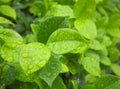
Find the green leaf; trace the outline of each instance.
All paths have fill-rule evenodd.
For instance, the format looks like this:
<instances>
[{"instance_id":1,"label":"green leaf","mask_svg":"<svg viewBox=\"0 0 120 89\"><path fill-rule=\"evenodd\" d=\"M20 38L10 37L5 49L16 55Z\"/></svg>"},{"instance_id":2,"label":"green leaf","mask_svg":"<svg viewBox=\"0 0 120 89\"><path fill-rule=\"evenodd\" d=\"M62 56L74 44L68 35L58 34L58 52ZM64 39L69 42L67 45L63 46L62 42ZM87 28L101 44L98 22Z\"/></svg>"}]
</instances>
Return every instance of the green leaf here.
<instances>
[{"instance_id":1,"label":"green leaf","mask_svg":"<svg viewBox=\"0 0 120 89\"><path fill-rule=\"evenodd\" d=\"M57 55L53 55L53 57L52 55L49 61L40 71L39 77L42 79L51 87L56 77L57 77L61 70L61 64L60 60L61 56Z\"/></svg>"},{"instance_id":2,"label":"green leaf","mask_svg":"<svg viewBox=\"0 0 120 89\"><path fill-rule=\"evenodd\" d=\"M105 35L103 38L103 42L102 43L108 47L109 46L113 43L112 42L109 36Z\"/></svg>"},{"instance_id":3,"label":"green leaf","mask_svg":"<svg viewBox=\"0 0 120 89\"><path fill-rule=\"evenodd\" d=\"M40 87L46 89L67 89L61 77L59 76L57 76L53 83L54 84L50 87L43 81L38 81L38 84L40 84Z\"/></svg>"},{"instance_id":4,"label":"green leaf","mask_svg":"<svg viewBox=\"0 0 120 89\"><path fill-rule=\"evenodd\" d=\"M120 52L117 48L111 47L108 49L109 55L109 57L112 62L113 62L117 61L120 55Z\"/></svg>"},{"instance_id":5,"label":"green leaf","mask_svg":"<svg viewBox=\"0 0 120 89\"><path fill-rule=\"evenodd\" d=\"M60 73L65 73L69 71L69 70L67 66L68 65L66 65L62 63L61 64L61 68L62 66Z\"/></svg>"},{"instance_id":6,"label":"green leaf","mask_svg":"<svg viewBox=\"0 0 120 89\"><path fill-rule=\"evenodd\" d=\"M81 35L88 39L92 39L96 38L97 34L96 26L94 22L93 21L88 19L89 20L76 20L74 24L76 29L78 30Z\"/></svg>"},{"instance_id":7,"label":"green leaf","mask_svg":"<svg viewBox=\"0 0 120 89\"><path fill-rule=\"evenodd\" d=\"M4 42L5 40L5 43L11 47L16 47L16 45L23 43L23 38L16 32L11 29L3 28L1 28L0 31L0 37Z\"/></svg>"},{"instance_id":8,"label":"green leaf","mask_svg":"<svg viewBox=\"0 0 120 89\"><path fill-rule=\"evenodd\" d=\"M100 61L100 57L99 56L96 52L91 50L87 50L87 52L85 54L86 57L90 57L98 61L99 62Z\"/></svg>"},{"instance_id":9,"label":"green leaf","mask_svg":"<svg viewBox=\"0 0 120 89\"><path fill-rule=\"evenodd\" d=\"M41 16L45 14L46 13L46 9L43 2L41 1L36 1L32 3L31 4L29 10L32 14Z\"/></svg>"},{"instance_id":10,"label":"green leaf","mask_svg":"<svg viewBox=\"0 0 120 89\"><path fill-rule=\"evenodd\" d=\"M73 5L74 4L74 0L54 0L57 2L63 5Z\"/></svg>"},{"instance_id":11,"label":"green leaf","mask_svg":"<svg viewBox=\"0 0 120 89\"><path fill-rule=\"evenodd\" d=\"M119 28L114 28L116 29L113 28L111 29L107 29L107 33L112 36L115 37L120 38L120 32Z\"/></svg>"},{"instance_id":12,"label":"green leaf","mask_svg":"<svg viewBox=\"0 0 120 89\"><path fill-rule=\"evenodd\" d=\"M13 82L10 86L9 84L10 89L38 89L38 86L33 82L34 83L28 82L24 82L17 81Z\"/></svg>"},{"instance_id":13,"label":"green leaf","mask_svg":"<svg viewBox=\"0 0 120 89\"><path fill-rule=\"evenodd\" d=\"M0 3L7 3L11 1L12 0L0 0Z\"/></svg>"},{"instance_id":14,"label":"green leaf","mask_svg":"<svg viewBox=\"0 0 120 89\"><path fill-rule=\"evenodd\" d=\"M19 65L21 64L15 64L15 71L16 69L15 74L15 78L20 81L25 82L34 82L38 77L38 76L34 74L35 73L28 75L30 76L26 75L26 74L23 70L21 66Z\"/></svg>"},{"instance_id":15,"label":"green leaf","mask_svg":"<svg viewBox=\"0 0 120 89\"><path fill-rule=\"evenodd\" d=\"M57 17L48 17L41 19L35 24L33 24L31 25L32 29L32 30L36 36L36 37L39 42L46 43L49 37L53 32L59 28L64 27L66 27L65 17L61 17L55 16Z\"/></svg>"},{"instance_id":16,"label":"green leaf","mask_svg":"<svg viewBox=\"0 0 120 89\"><path fill-rule=\"evenodd\" d=\"M92 57L84 57L81 61L82 64L86 71L95 76L100 76L101 70L100 71L100 66L98 61Z\"/></svg>"},{"instance_id":17,"label":"green leaf","mask_svg":"<svg viewBox=\"0 0 120 89\"><path fill-rule=\"evenodd\" d=\"M96 50L102 50L103 49L102 46L99 41L95 40L90 40L88 43L89 48Z\"/></svg>"},{"instance_id":18,"label":"green leaf","mask_svg":"<svg viewBox=\"0 0 120 89\"><path fill-rule=\"evenodd\" d=\"M0 13L2 13L2 14L10 17L14 19L16 19L16 14L15 10L11 7L7 5L0 5Z\"/></svg>"},{"instance_id":19,"label":"green leaf","mask_svg":"<svg viewBox=\"0 0 120 89\"><path fill-rule=\"evenodd\" d=\"M3 17L0 17L0 23L5 24L10 24L14 26L14 23L13 23L9 20Z\"/></svg>"},{"instance_id":20,"label":"green leaf","mask_svg":"<svg viewBox=\"0 0 120 89\"><path fill-rule=\"evenodd\" d=\"M9 66L5 64L3 64L5 65L1 67L0 65L0 68L2 72L0 75L0 81L1 79L0 83L3 83L7 85L12 83L15 79L15 69L14 68Z\"/></svg>"},{"instance_id":21,"label":"green leaf","mask_svg":"<svg viewBox=\"0 0 120 89\"><path fill-rule=\"evenodd\" d=\"M111 64L111 63L110 59L106 56L100 56L100 62L105 65L110 66Z\"/></svg>"},{"instance_id":22,"label":"green leaf","mask_svg":"<svg viewBox=\"0 0 120 89\"><path fill-rule=\"evenodd\" d=\"M80 36L77 31L67 28L63 28L59 29L52 33L53 34L49 37L47 45L48 45L52 52L56 53L57 54L63 54L67 53L71 51L79 46L81 37Z\"/></svg>"},{"instance_id":23,"label":"green leaf","mask_svg":"<svg viewBox=\"0 0 120 89\"><path fill-rule=\"evenodd\" d=\"M120 65L116 64L112 64L111 67L112 71L117 75L120 76Z\"/></svg>"},{"instance_id":24,"label":"green leaf","mask_svg":"<svg viewBox=\"0 0 120 89\"><path fill-rule=\"evenodd\" d=\"M83 53L88 49L88 45L84 42L80 42L80 44L76 49L72 50L71 54L72 53Z\"/></svg>"},{"instance_id":25,"label":"green leaf","mask_svg":"<svg viewBox=\"0 0 120 89\"><path fill-rule=\"evenodd\" d=\"M53 84L51 89L67 89L61 77L58 76L53 83Z\"/></svg>"},{"instance_id":26,"label":"green leaf","mask_svg":"<svg viewBox=\"0 0 120 89\"><path fill-rule=\"evenodd\" d=\"M55 7L54 5L51 11L54 16L65 16L74 17L73 12L73 10L67 5L56 5Z\"/></svg>"},{"instance_id":27,"label":"green leaf","mask_svg":"<svg viewBox=\"0 0 120 89\"><path fill-rule=\"evenodd\" d=\"M103 75L105 76L101 76L95 83L95 89L120 89L120 78L112 75Z\"/></svg>"},{"instance_id":28,"label":"green leaf","mask_svg":"<svg viewBox=\"0 0 120 89\"><path fill-rule=\"evenodd\" d=\"M1 57L6 61L12 63L19 63L19 55L20 51L23 46L24 45L18 45L17 43L17 46L13 48L8 46L5 44L1 47Z\"/></svg>"},{"instance_id":29,"label":"green leaf","mask_svg":"<svg viewBox=\"0 0 120 89\"><path fill-rule=\"evenodd\" d=\"M86 84L80 89L96 89L94 88L95 86L91 84L90 84Z\"/></svg>"},{"instance_id":30,"label":"green leaf","mask_svg":"<svg viewBox=\"0 0 120 89\"><path fill-rule=\"evenodd\" d=\"M76 17L76 18L81 19L87 19L91 17L91 15L92 17L96 9L96 4L95 0L79 0L75 3L74 8L74 13Z\"/></svg>"},{"instance_id":31,"label":"green leaf","mask_svg":"<svg viewBox=\"0 0 120 89\"><path fill-rule=\"evenodd\" d=\"M109 22L107 27L108 31L109 29L118 28L120 25L120 14L113 14L113 15L109 17Z\"/></svg>"},{"instance_id":32,"label":"green leaf","mask_svg":"<svg viewBox=\"0 0 120 89\"><path fill-rule=\"evenodd\" d=\"M50 53L51 54L48 48L44 44L36 42L31 42L33 43L30 43L22 47L24 48L21 49L20 56L20 64L26 74L27 75L32 73L40 69L44 66L45 66L45 65L48 61L50 57Z\"/></svg>"}]
</instances>

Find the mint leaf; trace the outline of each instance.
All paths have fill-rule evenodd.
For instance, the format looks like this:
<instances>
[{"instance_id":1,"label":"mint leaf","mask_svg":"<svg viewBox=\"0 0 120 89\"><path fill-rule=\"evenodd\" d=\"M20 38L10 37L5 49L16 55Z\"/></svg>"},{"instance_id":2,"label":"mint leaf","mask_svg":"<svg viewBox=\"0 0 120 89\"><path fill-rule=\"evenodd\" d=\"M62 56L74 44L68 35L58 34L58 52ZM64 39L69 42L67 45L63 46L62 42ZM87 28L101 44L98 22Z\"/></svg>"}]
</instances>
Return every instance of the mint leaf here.
<instances>
[{"instance_id":1,"label":"mint leaf","mask_svg":"<svg viewBox=\"0 0 120 89\"><path fill-rule=\"evenodd\" d=\"M5 40L5 43L11 47L14 47L19 44L23 43L23 38L16 32L11 29L3 28L1 28L0 31L0 37L4 42Z\"/></svg>"},{"instance_id":2,"label":"mint leaf","mask_svg":"<svg viewBox=\"0 0 120 89\"><path fill-rule=\"evenodd\" d=\"M95 76L100 76L101 70L100 71L100 66L98 61L92 57L84 57L81 61L82 64L86 71Z\"/></svg>"},{"instance_id":3,"label":"mint leaf","mask_svg":"<svg viewBox=\"0 0 120 89\"><path fill-rule=\"evenodd\" d=\"M9 24L14 25L14 23L13 23L9 20L3 17L0 17L0 23L5 24Z\"/></svg>"},{"instance_id":4,"label":"mint leaf","mask_svg":"<svg viewBox=\"0 0 120 89\"><path fill-rule=\"evenodd\" d=\"M92 17L96 9L96 4L95 0L79 0L75 3L74 8L74 13L77 19L87 19L91 17L91 15Z\"/></svg>"},{"instance_id":5,"label":"mint leaf","mask_svg":"<svg viewBox=\"0 0 120 89\"><path fill-rule=\"evenodd\" d=\"M52 55L48 63L39 71L40 73L39 72L39 77L45 81L50 87L52 86L53 82L60 72L61 71L61 67L60 56L58 55Z\"/></svg>"},{"instance_id":6,"label":"mint leaf","mask_svg":"<svg viewBox=\"0 0 120 89\"><path fill-rule=\"evenodd\" d=\"M111 60L106 56L100 56L100 62L105 65L110 66L111 64Z\"/></svg>"},{"instance_id":7,"label":"mint leaf","mask_svg":"<svg viewBox=\"0 0 120 89\"><path fill-rule=\"evenodd\" d=\"M67 28L63 28L59 29L52 33L52 34L49 38L47 44L51 50L53 52L57 54L64 54L69 52L78 47L80 43L81 38L79 34L78 35L77 31Z\"/></svg>"},{"instance_id":8,"label":"mint leaf","mask_svg":"<svg viewBox=\"0 0 120 89\"><path fill-rule=\"evenodd\" d=\"M91 49L98 50L102 50L103 48L99 41L95 40L90 40L88 43L89 48Z\"/></svg>"},{"instance_id":9,"label":"mint leaf","mask_svg":"<svg viewBox=\"0 0 120 89\"><path fill-rule=\"evenodd\" d=\"M30 43L22 47L24 48L21 49L20 56L20 64L22 68L26 74L27 75L32 73L40 69L44 66L45 66L45 65L48 61L50 57L50 53L51 54L48 48L44 44L36 42L31 42L33 43Z\"/></svg>"},{"instance_id":10,"label":"mint leaf","mask_svg":"<svg viewBox=\"0 0 120 89\"><path fill-rule=\"evenodd\" d=\"M13 48L8 46L5 44L1 47L1 57L8 62L13 63L19 63L19 57L20 51L23 46L24 45L17 45L17 46Z\"/></svg>"},{"instance_id":11,"label":"mint leaf","mask_svg":"<svg viewBox=\"0 0 120 89\"><path fill-rule=\"evenodd\" d=\"M101 76L95 83L95 89L120 89L119 85L120 87L120 78L112 75L103 75L105 76Z\"/></svg>"},{"instance_id":12,"label":"mint leaf","mask_svg":"<svg viewBox=\"0 0 120 89\"><path fill-rule=\"evenodd\" d=\"M120 72L119 68L120 70L120 65L113 63L111 66L112 71L117 75L120 76Z\"/></svg>"},{"instance_id":13,"label":"mint leaf","mask_svg":"<svg viewBox=\"0 0 120 89\"><path fill-rule=\"evenodd\" d=\"M7 5L0 5L0 13L2 13L2 14L10 17L14 19L16 19L16 14L15 10L11 7Z\"/></svg>"},{"instance_id":14,"label":"mint leaf","mask_svg":"<svg viewBox=\"0 0 120 89\"><path fill-rule=\"evenodd\" d=\"M32 29L32 30L34 33L36 37L39 42L46 43L49 37L53 32L59 28L64 27L66 27L66 23L64 23L65 19L64 17L60 17L56 16L57 17L47 17L42 19L35 24L33 24L31 25Z\"/></svg>"},{"instance_id":15,"label":"mint leaf","mask_svg":"<svg viewBox=\"0 0 120 89\"><path fill-rule=\"evenodd\" d=\"M56 5L55 7L54 5L51 11L51 13L55 16L65 16L74 17L73 12L73 11L69 6L65 5Z\"/></svg>"},{"instance_id":16,"label":"mint leaf","mask_svg":"<svg viewBox=\"0 0 120 89\"><path fill-rule=\"evenodd\" d=\"M74 24L76 29L78 30L81 35L88 39L92 39L96 38L97 34L96 26L94 22L92 20L86 19L88 20L76 20Z\"/></svg>"}]
</instances>

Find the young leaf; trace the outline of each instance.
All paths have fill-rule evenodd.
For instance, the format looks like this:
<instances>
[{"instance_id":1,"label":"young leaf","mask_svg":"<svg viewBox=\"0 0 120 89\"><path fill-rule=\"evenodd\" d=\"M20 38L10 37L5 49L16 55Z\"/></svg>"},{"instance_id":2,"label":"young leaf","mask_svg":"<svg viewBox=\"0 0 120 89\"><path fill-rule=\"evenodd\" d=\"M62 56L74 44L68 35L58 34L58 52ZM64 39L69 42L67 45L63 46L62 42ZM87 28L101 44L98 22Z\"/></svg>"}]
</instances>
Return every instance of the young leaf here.
<instances>
[{"instance_id":1,"label":"young leaf","mask_svg":"<svg viewBox=\"0 0 120 89\"><path fill-rule=\"evenodd\" d=\"M51 87L56 77L57 77L61 70L61 66L60 57L59 55L52 55L48 63L40 70L39 77L42 79Z\"/></svg>"},{"instance_id":2,"label":"young leaf","mask_svg":"<svg viewBox=\"0 0 120 89\"><path fill-rule=\"evenodd\" d=\"M120 76L120 65L116 64L112 64L111 67L112 71L117 75Z\"/></svg>"},{"instance_id":3,"label":"young leaf","mask_svg":"<svg viewBox=\"0 0 120 89\"><path fill-rule=\"evenodd\" d=\"M86 71L95 76L100 76L101 70L100 71L100 66L98 61L92 57L84 57L81 61L82 64Z\"/></svg>"},{"instance_id":4,"label":"young leaf","mask_svg":"<svg viewBox=\"0 0 120 89\"><path fill-rule=\"evenodd\" d=\"M80 42L80 44L76 49L72 50L71 54L72 53L83 53L88 49L88 45L84 42Z\"/></svg>"},{"instance_id":5,"label":"young leaf","mask_svg":"<svg viewBox=\"0 0 120 89\"><path fill-rule=\"evenodd\" d=\"M44 44L36 42L31 42L33 43L30 43L26 45L21 49L20 56L20 64L26 74L27 75L32 73L40 69L44 66L45 66L45 65L48 61L50 57L50 53L51 54L48 48Z\"/></svg>"},{"instance_id":6,"label":"young leaf","mask_svg":"<svg viewBox=\"0 0 120 89\"><path fill-rule=\"evenodd\" d=\"M110 66L111 64L111 63L110 59L106 56L100 56L100 62L105 65Z\"/></svg>"},{"instance_id":7,"label":"young leaf","mask_svg":"<svg viewBox=\"0 0 120 89\"><path fill-rule=\"evenodd\" d=\"M25 82L34 82L37 78L38 80L38 76L33 73L34 74L29 75L29 76L25 74L25 73L20 65L21 64L15 64L15 71L16 69L15 74L15 78L20 81Z\"/></svg>"},{"instance_id":8,"label":"young leaf","mask_svg":"<svg viewBox=\"0 0 120 89\"><path fill-rule=\"evenodd\" d=\"M98 61L99 62L100 61L100 57L99 56L96 52L91 50L87 50L87 52L85 54L86 57L90 57Z\"/></svg>"},{"instance_id":9,"label":"young leaf","mask_svg":"<svg viewBox=\"0 0 120 89\"><path fill-rule=\"evenodd\" d=\"M62 27L66 27L66 23L63 21L65 21L65 17L61 17L55 16L57 17L47 17L42 19L38 22L36 23L38 24L33 24L31 25L32 29L32 30L36 36L38 41L44 43L46 43L50 35L57 29Z\"/></svg>"},{"instance_id":10,"label":"young leaf","mask_svg":"<svg viewBox=\"0 0 120 89\"><path fill-rule=\"evenodd\" d=\"M73 11L69 6L65 5L57 5L53 7L51 11L54 16L66 16L73 17L74 15L73 16Z\"/></svg>"},{"instance_id":11,"label":"young leaf","mask_svg":"<svg viewBox=\"0 0 120 89\"><path fill-rule=\"evenodd\" d=\"M87 19L91 17L91 15L92 17L96 9L96 4L95 0L79 0L75 3L74 8L74 13L76 17L76 18L81 19Z\"/></svg>"},{"instance_id":12,"label":"young leaf","mask_svg":"<svg viewBox=\"0 0 120 89\"><path fill-rule=\"evenodd\" d=\"M99 41L95 40L90 40L88 43L89 48L96 50L102 50L103 49L102 46Z\"/></svg>"},{"instance_id":13,"label":"young leaf","mask_svg":"<svg viewBox=\"0 0 120 89\"><path fill-rule=\"evenodd\" d=\"M14 25L14 23L13 23L9 20L3 17L0 17L0 23L5 24L9 24Z\"/></svg>"},{"instance_id":14,"label":"young leaf","mask_svg":"<svg viewBox=\"0 0 120 89\"><path fill-rule=\"evenodd\" d=\"M31 13L35 15L43 16L46 12L46 9L44 3L41 1L35 1L32 3L31 4L29 9L30 13Z\"/></svg>"},{"instance_id":15,"label":"young leaf","mask_svg":"<svg viewBox=\"0 0 120 89\"><path fill-rule=\"evenodd\" d=\"M19 44L23 43L23 38L16 32L11 29L3 28L1 28L0 31L0 37L4 42L5 40L5 43L11 47L14 47Z\"/></svg>"},{"instance_id":16,"label":"young leaf","mask_svg":"<svg viewBox=\"0 0 120 89\"><path fill-rule=\"evenodd\" d=\"M66 67L68 66L62 63L61 64L61 69L60 73L65 73L69 71L68 67Z\"/></svg>"},{"instance_id":17,"label":"young leaf","mask_svg":"<svg viewBox=\"0 0 120 89\"><path fill-rule=\"evenodd\" d=\"M97 34L96 26L94 22L93 21L88 19L89 20L76 20L74 24L76 29L78 30L81 35L88 39L92 39L96 38Z\"/></svg>"},{"instance_id":18,"label":"young leaf","mask_svg":"<svg viewBox=\"0 0 120 89\"><path fill-rule=\"evenodd\" d=\"M16 14L15 10L11 7L7 5L0 5L0 13L2 13L2 14L10 17L14 19L16 19Z\"/></svg>"},{"instance_id":19,"label":"young leaf","mask_svg":"<svg viewBox=\"0 0 120 89\"><path fill-rule=\"evenodd\" d=\"M17 43L17 46L13 48L8 46L5 44L1 47L1 57L8 62L13 63L19 63L19 55L20 51L23 46L24 45L18 45Z\"/></svg>"},{"instance_id":20,"label":"young leaf","mask_svg":"<svg viewBox=\"0 0 120 89\"><path fill-rule=\"evenodd\" d=\"M53 52L57 54L64 54L69 52L78 47L80 43L81 38L77 31L67 28L63 28L59 29L52 33L52 34L49 38L47 44L51 50Z\"/></svg>"},{"instance_id":21,"label":"young leaf","mask_svg":"<svg viewBox=\"0 0 120 89\"><path fill-rule=\"evenodd\" d=\"M95 83L95 89L120 89L120 78L112 75L103 75L105 76L101 76Z\"/></svg>"}]
</instances>

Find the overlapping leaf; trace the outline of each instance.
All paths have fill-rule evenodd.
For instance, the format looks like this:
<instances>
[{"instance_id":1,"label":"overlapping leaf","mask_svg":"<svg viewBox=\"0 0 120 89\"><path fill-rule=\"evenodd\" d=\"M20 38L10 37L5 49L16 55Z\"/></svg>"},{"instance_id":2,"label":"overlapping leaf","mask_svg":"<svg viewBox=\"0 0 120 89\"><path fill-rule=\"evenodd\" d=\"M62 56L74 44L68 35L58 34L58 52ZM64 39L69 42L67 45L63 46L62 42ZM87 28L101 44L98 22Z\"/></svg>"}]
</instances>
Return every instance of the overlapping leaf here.
<instances>
[{"instance_id":1,"label":"overlapping leaf","mask_svg":"<svg viewBox=\"0 0 120 89\"><path fill-rule=\"evenodd\" d=\"M44 68L40 70L39 77L42 79L51 87L56 77L57 77L61 70L62 69L60 60L60 56L58 55L52 55L49 61L44 67Z\"/></svg>"},{"instance_id":2,"label":"overlapping leaf","mask_svg":"<svg viewBox=\"0 0 120 89\"><path fill-rule=\"evenodd\" d=\"M61 17L57 16L55 17L47 17L40 20L35 24L32 24L31 26L33 31L36 36L37 40L40 42L46 43L49 37L53 32L59 28L63 27L67 27L65 26L67 25L65 21L66 21L65 18L66 17Z\"/></svg>"},{"instance_id":3,"label":"overlapping leaf","mask_svg":"<svg viewBox=\"0 0 120 89\"><path fill-rule=\"evenodd\" d=\"M97 31L95 23L91 20L87 19L88 20L76 20L74 24L76 28L82 36L83 36L88 39L92 39L96 38L97 34Z\"/></svg>"},{"instance_id":4,"label":"overlapping leaf","mask_svg":"<svg viewBox=\"0 0 120 89\"><path fill-rule=\"evenodd\" d=\"M74 13L76 17L76 18L81 19L87 19L91 17L94 13L96 9L96 4L95 0L79 0L75 3L74 8Z\"/></svg>"},{"instance_id":5,"label":"overlapping leaf","mask_svg":"<svg viewBox=\"0 0 120 89\"><path fill-rule=\"evenodd\" d=\"M47 44L51 50L53 52L57 54L64 54L69 52L78 47L80 43L81 38L77 31L67 28L62 28L57 30L53 33L52 34L51 36L50 36L48 41Z\"/></svg>"},{"instance_id":6,"label":"overlapping leaf","mask_svg":"<svg viewBox=\"0 0 120 89\"><path fill-rule=\"evenodd\" d=\"M40 69L44 66L45 66L45 65L48 61L51 55L49 54L51 54L48 48L44 44L36 42L32 42L34 43L30 43L24 46L21 51L20 54L20 64L26 74L27 75L32 73Z\"/></svg>"},{"instance_id":7,"label":"overlapping leaf","mask_svg":"<svg viewBox=\"0 0 120 89\"><path fill-rule=\"evenodd\" d=\"M0 5L0 13L1 13L14 19L16 19L16 11L11 7L7 5Z\"/></svg>"}]
</instances>

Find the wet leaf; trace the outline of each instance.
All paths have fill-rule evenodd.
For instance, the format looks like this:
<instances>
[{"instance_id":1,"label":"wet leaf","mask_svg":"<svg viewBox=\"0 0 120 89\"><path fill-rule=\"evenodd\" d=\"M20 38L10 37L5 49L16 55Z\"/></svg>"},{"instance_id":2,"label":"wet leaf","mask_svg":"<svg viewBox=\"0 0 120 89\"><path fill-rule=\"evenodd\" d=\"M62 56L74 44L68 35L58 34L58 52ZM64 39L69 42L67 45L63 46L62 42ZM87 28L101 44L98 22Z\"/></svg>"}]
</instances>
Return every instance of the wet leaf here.
<instances>
[{"instance_id":1,"label":"wet leaf","mask_svg":"<svg viewBox=\"0 0 120 89\"><path fill-rule=\"evenodd\" d=\"M53 52L57 54L63 54L67 53L71 51L79 46L81 37L80 36L77 32L77 31L67 28L63 28L59 29L53 33L52 34L49 38L48 42L47 43L47 44L51 50Z\"/></svg>"},{"instance_id":2,"label":"wet leaf","mask_svg":"<svg viewBox=\"0 0 120 89\"><path fill-rule=\"evenodd\" d=\"M74 24L76 29L78 30L81 35L88 39L92 39L96 38L97 34L96 26L94 22L92 20L86 19L88 20L76 20Z\"/></svg>"},{"instance_id":3,"label":"wet leaf","mask_svg":"<svg viewBox=\"0 0 120 89\"><path fill-rule=\"evenodd\" d=\"M40 71L39 77L42 79L51 87L56 77L57 77L61 70L61 66L60 57L59 55L55 55L51 56L51 57L49 61Z\"/></svg>"},{"instance_id":4,"label":"wet leaf","mask_svg":"<svg viewBox=\"0 0 120 89\"><path fill-rule=\"evenodd\" d=\"M0 5L0 13L1 13L14 19L16 19L16 14L15 10L11 7L7 5Z\"/></svg>"},{"instance_id":5,"label":"wet leaf","mask_svg":"<svg viewBox=\"0 0 120 89\"><path fill-rule=\"evenodd\" d=\"M33 43L30 43L24 46L21 51L20 54L20 64L26 74L27 75L32 73L40 69L44 66L45 66L45 65L48 61L51 55L49 54L51 54L48 48L44 44L36 42L31 42Z\"/></svg>"}]
</instances>

